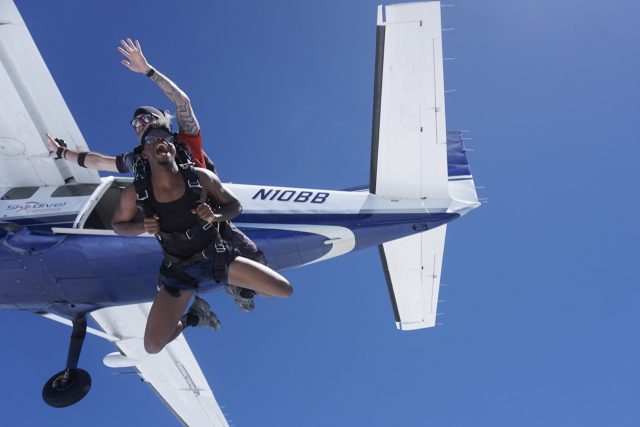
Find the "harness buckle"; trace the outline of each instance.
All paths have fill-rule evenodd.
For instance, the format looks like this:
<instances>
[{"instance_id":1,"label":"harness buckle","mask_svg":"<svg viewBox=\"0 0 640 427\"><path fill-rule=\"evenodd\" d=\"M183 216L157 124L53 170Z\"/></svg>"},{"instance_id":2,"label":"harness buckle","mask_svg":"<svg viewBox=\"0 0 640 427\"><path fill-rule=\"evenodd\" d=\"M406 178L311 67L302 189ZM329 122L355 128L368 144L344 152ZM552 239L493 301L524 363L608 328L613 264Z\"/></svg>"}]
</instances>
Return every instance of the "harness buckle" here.
<instances>
[{"instance_id":1,"label":"harness buckle","mask_svg":"<svg viewBox=\"0 0 640 427\"><path fill-rule=\"evenodd\" d=\"M202 227L205 231L209 229L213 226L213 222L206 222Z\"/></svg>"},{"instance_id":2,"label":"harness buckle","mask_svg":"<svg viewBox=\"0 0 640 427\"><path fill-rule=\"evenodd\" d=\"M220 243L216 243L215 246L216 253L220 254L225 252L226 250L224 244Z\"/></svg>"},{"instance_id":3,"label":"harness buckle","mask_svg":"<svg viewBox=\"0 0 640 427\"><path fill-rule=\"evenodd\" d=\"M206 253L205 250L202 250L201 253L203 257L203 259L207 259L209 258Z\"/></svg>"},{"instance_id":4,"label":"harness buckle","mask_svg":"<svg viewBox=\"0 0 640 427\"><path fill-rule=\"evenodd\" d=\"M186 236L188 240L191 240L193 237L190 232L191 231L190 229L185 232L185 236Z\"/></svg>"},{"instance_id":5,"label":"harness buckle","mask_svg":"<svg viewBox=\"0 0 640 427\"><path fill-rule=\"evenodd\" d=\"M138 201L143 201L148 199L149 198L149 194L147 189L145 189L144 192L143 196L139 195L142 193L138 192L136 193L136 197Z\"/></svg>"},{"instance_id":6,"label":"harness buckle","mask_svg":"<svg viewBox=\"0 0 640 427\"><path fill-rule=\"evenodd\" d=\"M191 179L187 179L188 186L191 188L202 188L199 182L196 177L196 180L194 181L189 180Z\"/></svg>"}]
</instances>

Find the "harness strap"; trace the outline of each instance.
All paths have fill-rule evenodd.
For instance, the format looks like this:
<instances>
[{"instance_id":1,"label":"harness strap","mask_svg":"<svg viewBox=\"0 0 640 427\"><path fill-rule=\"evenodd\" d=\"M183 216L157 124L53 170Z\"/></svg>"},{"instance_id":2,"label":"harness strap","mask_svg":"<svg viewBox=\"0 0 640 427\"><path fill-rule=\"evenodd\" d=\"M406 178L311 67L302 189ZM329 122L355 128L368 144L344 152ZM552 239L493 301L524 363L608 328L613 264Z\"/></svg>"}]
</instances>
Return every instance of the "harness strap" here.
<instances>
[{"instance_id":1,"label":"harness strap","mask_svg":"<svg viewBox=\"0 0 640 427\"><path fill-rule=\"evenodd\" d=\"M184 272L181 268L186 266L205 259L210 259L211 255L215 254L213 266L213 279L218 283L224 282L225 277L226 263L228 248L221 239L217 238L208 245L205 249L198 253L193 255L187 259L182 259L171 255L165 252L165 257L161 267L161 274L167 274L163 271L168 271L168 275L172 275L180 280L184 281L195 288L198 288L198 281L194 278ZM181 275L173 274L179 271Z\"/></svg>"},{"instance_id":2,"label":"harness strap","mask_svg":"<svg viewBox=\"0 0 640 427\"><path fill-rule=\"evenodd\" d=\"M216 245L216 256L214 260L213 268L213 272L212 276L216 283L220 283L224 281L225 277L227 252L228 250L226 246L222 244L222 250L223 251L219 252L220 246Z\"/></svg>"},{"instance_id":3,"label":"harness strap","mask_svg":"<svg viewBox=\"0 0 640 427\"><path fill-rule=\"evenodd\" d=\"M210 229L213 225L213 223L202 221L193 226L185 232L178 232L170 233L159 231L156 236L160 242L171 243L175 241L180 241L182 242L190 240L199 236Z\"/></svg>"},{"instance_id":4,"label":"harness strap","mask_svg":"<svg viewBox=\"0 0 640 427\"><path fill-rule=\"evenodd\" d=\"M195 208L202 203L202 195L203 189L198 179L193 163L189 163L187 167L183 169L183 176L185 180L187 188L191 201L192 207Z\"/></svg>"},{"instance_id":5,"label":"harness strap","mask_svg":"<svg viewBox=\"0 0 640 427\"><path fill-rule=\"evenodd\" d=\"M141 157L142 147L138 146L133 151L135 160L133 168L134 178L134 185L136 192L136 203L142 210L146 218L154 214L153 208L151 207L152 189L149 174L149 168L146 161ZM202 191L202 188L198 181L197 174L194 167L188 147L181 141L177 139L177 134L174 133L176 153L176 161L187 184L187 191L189 192L192 204L194 208L199 204Z\"/></svg>"},{"instance_id":6,"label":"harness strap","mask_svg":"<svg viewBox=\"0 0 640 427\"><path fill-rule=\"evenodd\" d=\"M218 283L223 282L225 277L227 256L229 251L220 234L220 223L216 223L218 228L211 230L213 223L201 221L185 232L175 233L157 232L156 237L161 243L165 257L160 269L161 274L174 277L196 289L199 285L198 280L183 271L183 267L205 259L211 258L209 254L215 253L213 265L213 279ZM203 189L199 181L188 147L175 135L176 160L186 185L186 190L191 200L192 207L196 208L202 201L202 195ZM135 176L134 183L136 194L136 203L143 211L145 216L153 215L154 211L150 203L153 197L149 166L141 156L142 146L134 148L135 163L133 172ZM170 245L176 241L188 241L206 232L211 232L213 238L210 244L202 251L185 260L173 256L167 253L164 245ZM173 296L179 296L179 289L167 289Z\"/></svg>"},{"instance_id":7,"label":"harness strap","mask_svg":"<svg viewBox=\"0 0 640 427\"><path fill-rule=\"evenodd\" d=\"M152 191L148 174L149 174L147 163L141 156L141 147L136 147L134 150L134 155L135 161L133 165L134 179L134 186L136 193L136 205L143 210L145 218L154 214L151 204Z\"/></svg>"}]
</instances>

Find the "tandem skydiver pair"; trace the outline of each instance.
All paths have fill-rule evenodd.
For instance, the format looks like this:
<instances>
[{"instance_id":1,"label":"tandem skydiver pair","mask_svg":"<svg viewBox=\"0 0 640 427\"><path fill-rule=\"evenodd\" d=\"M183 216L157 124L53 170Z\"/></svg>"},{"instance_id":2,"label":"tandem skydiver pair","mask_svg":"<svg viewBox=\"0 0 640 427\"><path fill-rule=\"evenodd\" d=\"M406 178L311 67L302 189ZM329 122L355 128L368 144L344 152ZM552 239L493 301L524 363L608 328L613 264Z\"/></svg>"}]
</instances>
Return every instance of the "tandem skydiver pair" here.
<instances>
[{"instance_id":1,"label":"tandem skydiver pair","mask_svg":"<svg viewBox=\"0 0 640 427\"><path fill-rule=\"evenodd\" d=\"M284 277L267 267L264 255L250 239L229 222L243 210L241 204L231 191L220 182L213 163L203 150L201 130L187 95L169 79L149 64L143 54L140 43L129 38L117 48L125 58L120 62L130 70L143 74L155 82L175 105L179 132L173 133L171 129L171 115L166 111L147 106L137 108L130 123L135 131L139 144L134 150L113 157L91 152L76 152L67 148L58 140L47 134L50 151L59 158L74 162L83 167L114 172L134 172L134 183L124 191L114 214L112 225L116 234L132 236L147 232L156 236L165 254L158 281L158 292L150 311L145 332L144 343L147 353L157 353L189 326L206 326L219 329L220 323L207 302L197 296L189 310L185 310L193 295L207 282L223 283L242 310L249 311L254 308L253 295L288 297L292 292L292 287ZM144 213L144 220L138 223L135 218L140 210Z\"/></svg>"}]
</instances>

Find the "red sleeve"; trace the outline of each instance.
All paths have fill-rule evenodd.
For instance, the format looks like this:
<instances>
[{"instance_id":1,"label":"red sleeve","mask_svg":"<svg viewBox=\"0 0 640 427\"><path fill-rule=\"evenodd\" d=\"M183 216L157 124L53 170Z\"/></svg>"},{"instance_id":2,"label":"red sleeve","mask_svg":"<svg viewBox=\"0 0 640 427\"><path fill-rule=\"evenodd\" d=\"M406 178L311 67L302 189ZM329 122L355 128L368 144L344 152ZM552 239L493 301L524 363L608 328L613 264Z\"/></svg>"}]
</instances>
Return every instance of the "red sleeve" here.
<instances>
[{"instance_id":1,"label":"red sleeve","mask_svg":"<svg viewBox=\"0 0 640 427\"><path fill-rule=\"evenodd\" d=\"M204 152L202 146L202 139L201 132L199 132L195 135L190 135L183 133L181 130L178 135L178 138L186 144L189 148L191 152L192 159L196 165L196 167L200 167L205 168Z\"/></svg>"}]
</instances>

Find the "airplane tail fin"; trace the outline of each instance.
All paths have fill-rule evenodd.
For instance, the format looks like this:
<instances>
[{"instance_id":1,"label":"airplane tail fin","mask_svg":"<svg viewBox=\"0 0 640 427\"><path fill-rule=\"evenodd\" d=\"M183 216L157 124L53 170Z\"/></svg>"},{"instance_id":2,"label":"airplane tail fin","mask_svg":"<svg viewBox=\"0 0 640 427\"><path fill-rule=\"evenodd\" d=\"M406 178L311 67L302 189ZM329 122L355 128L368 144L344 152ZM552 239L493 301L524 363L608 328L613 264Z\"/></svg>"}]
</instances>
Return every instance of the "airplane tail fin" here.
<instances>
[{"instance_id":1,"label":"airplane tail fin","mask_svg":"<svg viewBox=\"0 0 640 427\"><path fill-rule=\"evenodd\" d=\"M447 132L445 122L444 88L440 2L428 2L386 6L379 6L378 16L370 186L370 193L388 199L434 200L441 199L457 212L465 213L477 206L477 198L468 165L462 135L459 131ZM409 330L435 326L446 225L434 229L382 244L379 248L398 329Z\"/></svg>"}]
</instances>

